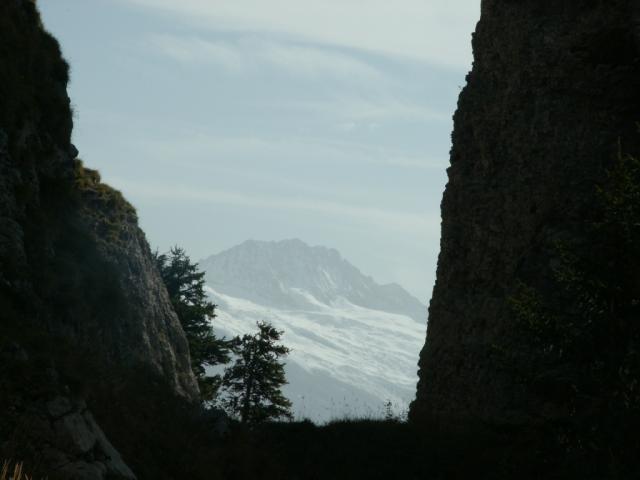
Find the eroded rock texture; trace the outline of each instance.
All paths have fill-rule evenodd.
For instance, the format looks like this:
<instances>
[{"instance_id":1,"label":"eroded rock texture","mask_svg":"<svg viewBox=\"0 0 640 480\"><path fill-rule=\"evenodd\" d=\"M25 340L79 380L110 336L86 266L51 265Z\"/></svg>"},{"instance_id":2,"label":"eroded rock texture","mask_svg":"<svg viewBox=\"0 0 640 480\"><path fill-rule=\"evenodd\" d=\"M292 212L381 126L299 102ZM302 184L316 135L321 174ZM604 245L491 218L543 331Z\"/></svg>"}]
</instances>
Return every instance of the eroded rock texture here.
<instances>
[{"instance_id":1,"label":"eroded rock texture","mask_svg":"<svg viewBox=\"0 0 640 480\"><path fill-rule=\"evenodd\" d=\"M55 369L42 366L35 368L29 364L35 360L16 344L6 344L0 352L0 385L12 400L3 405L4 422L19 425L8 436L0 439L0 450L14 458L30 460L26 468L35 468L34 461L40 464L50 478L90 479L113 478L130 480L136 478L94 419L84 400L73 396L68 387L62 386ZM22 389L8 380L21 374L31 375L31 379L23 378L21 383L29 383L30 389Z\"/></svg>"},{"instance_id":2,"label":"eroded rock texture","mask_svg":"<svg viewBox=\"0 0 640 480\"><path fill-rule=\"evenodd\" d=\"M521 281L541 291L550 288L550 269L556 255L553 245L557 240L581 234L578 225L593 206L596 184L602 180L604 170L615 161L618 150L637 154L636 122L640 120L640 2L629 0L520 1L483 0L481 18L473 39L475 60L456 112L448 183L442 204L442 236L436 283L430 309L427 342L421 354L418 392L410 413L411 420L454 424L474 420L496 424L522 425L543 418L545 409L505 367L496 352L514 339L514 318L507 300Z\"/></svg>"},{"instance_id":3,"label":"eroded rock texture","mask_svg":"<svg viewBox=\"0 0 640 480\"><path fill-rule=\"evenodd\" d=\"M171 393L190 401L198 399L198 387L190 367L188 344L151 257L148 243L138 226L135 211L118 192L101 183L96 172L84 168L76 157L78 152L70 142L72 115L66 89L69 71L55 39L44 31L33 0L2 0L0 10L0 348L25 352L26 359L17 361L16 367L5 357L0 380L0 453L35 462L50 479L65 468L64 478L127 478L132 477L77 396L95 397L98 388L127 397L129 386L114 373L138 371L146 378L154 378ZM43 429L33 428L33 437L25 438L21 425L38 418ZM59 405L67 405L69 411L56 418ZM117 419L116 407L102 409ZM38 381L42 372L50 373Z\"/></svg>"}]
</instances>

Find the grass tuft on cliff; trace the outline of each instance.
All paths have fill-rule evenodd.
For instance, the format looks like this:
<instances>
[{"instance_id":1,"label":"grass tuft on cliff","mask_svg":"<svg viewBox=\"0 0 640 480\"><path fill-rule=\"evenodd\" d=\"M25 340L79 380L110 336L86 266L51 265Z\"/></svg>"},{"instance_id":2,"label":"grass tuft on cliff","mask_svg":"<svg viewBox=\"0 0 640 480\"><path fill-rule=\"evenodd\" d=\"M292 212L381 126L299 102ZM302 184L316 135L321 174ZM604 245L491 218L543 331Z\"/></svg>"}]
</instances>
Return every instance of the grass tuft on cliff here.
<instances>
[{"instance_id":1,"label":"grass tuft on cliff","mask_svg":"<svg viewBox=\"0 0 640 480\"><path fill-rule=\"evenodd\" d=\"M84 209L91 219L98 238L111 242L125 241L127 237L128 227L136 223L138 219L136 210L124 197L121 192L101 182L101 177L98 171L85 167L81 159L76 159L74 164L75 186L84 204Z\"/></svg>"}]
</instances>

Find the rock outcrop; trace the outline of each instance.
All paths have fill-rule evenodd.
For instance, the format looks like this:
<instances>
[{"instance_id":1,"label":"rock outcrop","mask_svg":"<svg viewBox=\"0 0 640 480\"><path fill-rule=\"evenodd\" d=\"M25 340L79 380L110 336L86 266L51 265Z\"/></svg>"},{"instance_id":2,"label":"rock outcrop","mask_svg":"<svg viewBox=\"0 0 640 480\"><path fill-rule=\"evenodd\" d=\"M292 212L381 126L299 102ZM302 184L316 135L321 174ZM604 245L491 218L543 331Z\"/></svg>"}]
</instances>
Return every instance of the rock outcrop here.
<instances>
[{"instance_id":1,"label":"rock outcrop","mask_svg":"<svg viewBox=\"0 0 640 480\"><path fill-rule=\"evenodd\" d=\"M623 0L539 1L483 0L481 18L473 39L475 61L466 86L460 96L455 122L448 181L442 204L442 235L436 282L430 307L427 340L420 359L420 379L416 398L409 415L414 422L434 422L451 425L474 420L486 424L518 426L542 420L544 408L501 363L496 347L512 344L515 337L514 316L508 301L520 281L541 290L552 288L549 281L554 255L553 244L560 239L580 235L579 224L593 206L597 183L603 179L605 169L613 163L619 150L636 155L639 146L635 123L640 120L640 7L637 1Z\"/></svg>"},{"instance_id":2,"label":"rock outcrop","mask_svg":"<svg viewBox=\"0 0 640 480\"><path fill-rule=\"evenodd\" d=\"M68 388L62 387L56 371L51 368L42 368L36 374L37 384L32 383L24 379L20 383L29 383L29 389L22 388L11 381L23 373L30 372L33 376L35 369L30 364L34 360L17 344L7 344L0 352L0 385L5 393L9 392L13 398L6 405L2 404L4 421L8 423L17 423L20 427L7 438L2 438L0 449L16 458L30 457L43 464L50 478L98 479L103 478L132 479L136 477L107 438L89 410L84 400L73 396Z\"/></svg>"},{"instance_id":3,"label":"rock outcrop","mask_svg":"<svg viewBox=\"0 0 640 480\"><path fill-rule=\"evenodd\" d=\"M187 402L198 400L199 390L190 366L188 344L156 268L143 232L138 227L135 211L118 192L101 183L97 173L84 168L71 141L72 113L66 90L69 69L56 42L43 28L33 0L8 0L0 2L0 316L0 350L11 348L25 352L23 389L15 379L0 378L0 405L5 409L0 417L0 457L8 451L20 456L20 444L29 450L40 445L43 449L31 452L31 461L38 463L44 472L65 472L61 478L133 478L80 398L98 385L108 392L114 384L124 397L128 388L106 374L118 370L147 372L169 391ZM24 438L19 426L38 418L42 429L34 428L32 437ZM46 389L38 389L33 380L43 369L50 373ZM76 386L70 386L79 368L95 367L95 372L86 371Z\"/></svg>"}]
</instances>

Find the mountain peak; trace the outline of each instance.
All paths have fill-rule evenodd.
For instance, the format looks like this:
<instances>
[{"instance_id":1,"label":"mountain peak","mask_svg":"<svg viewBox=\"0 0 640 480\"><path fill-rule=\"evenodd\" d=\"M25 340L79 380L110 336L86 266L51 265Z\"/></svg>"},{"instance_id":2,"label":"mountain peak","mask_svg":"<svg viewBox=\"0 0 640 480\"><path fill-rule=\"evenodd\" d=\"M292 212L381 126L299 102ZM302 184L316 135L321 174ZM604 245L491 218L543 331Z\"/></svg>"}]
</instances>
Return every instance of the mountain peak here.
<instances>
[{"instance_id":1,"label":"mountain peak","mask_svg":"<svg viewBox=\"0 0 640 480\"><path fill-rule=\"evenodd\" d=\"M406 315L421 323L426 320L426 307L397 284L379 285L370 277L364 275L335 249L322 246L311 246L298 238L276 241L248 240L216 255L211 256L200 262L200 266L206 273L207 283L221 293L250 300L261 305L287 309L308 308L310 299L301 293L307 294L323 304L332 304L343 299L361 307Z\"/></svg>"},{"instance_id":2,"label":"mountain peak","mask_svg":"<svg viewBox=\"0 0 640 480\"><path fill-rule=\"evenodd\" d=\"M311 246L298 238L278 241L248 241L203 260L200 265L206 274L207 290L211 298L219 307L213 325L218 335L231 336L244 334L259 320L267 320L284 333L282 342L292 350L286 365L288 384L283 391L292 402L295 413L322 423L350 412L359 415L383 414L381 407L390 400L400 412L414 396L416 377L415 360L424 341L426 322L426 307L397 284L381 285L363 274L336 250L322 246Z\"/></svg>"}]
</instances>

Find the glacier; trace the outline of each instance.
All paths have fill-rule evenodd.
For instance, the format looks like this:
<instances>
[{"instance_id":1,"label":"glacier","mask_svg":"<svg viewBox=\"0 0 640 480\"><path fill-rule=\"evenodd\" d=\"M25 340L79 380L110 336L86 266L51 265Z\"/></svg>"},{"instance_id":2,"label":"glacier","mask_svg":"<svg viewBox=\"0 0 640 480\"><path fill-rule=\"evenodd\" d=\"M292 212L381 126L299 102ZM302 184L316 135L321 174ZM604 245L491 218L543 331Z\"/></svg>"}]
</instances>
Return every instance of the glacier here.
<instances>
[{"instance_id":1,"label":"glacier","mask_svg":"<svg viewBox=\"0 0 640 480\"><path fill-rule=\"evenodd\" d=\"M392 415L402 417L414 396L417 379L417 361L426 333L426 307L397 285L378 285L341 257L337 251L323 247L311 247L298 239L278 242L249 241L200 262L200 268L206 272L206 291L217 306L217 316L211 323L217 335L230 337L254 331L256 321L266 320L283 332L282 343L291 349L285 368L289 384L282 390L293 403L294 417L320 423L347 418L381 418L390 412L385 405L390 402Z\"/></svg>"}]
</instances>

